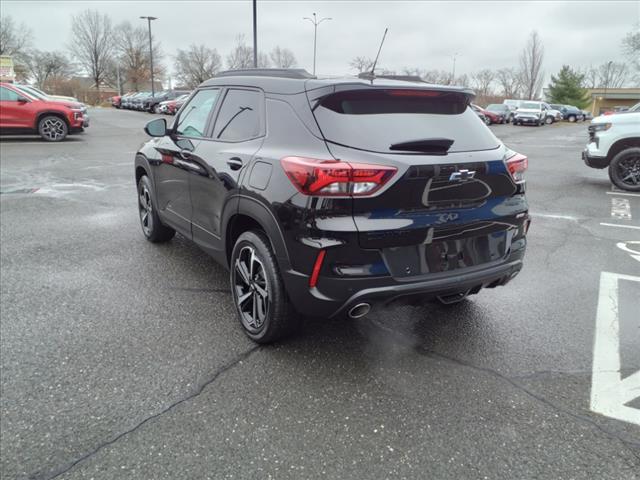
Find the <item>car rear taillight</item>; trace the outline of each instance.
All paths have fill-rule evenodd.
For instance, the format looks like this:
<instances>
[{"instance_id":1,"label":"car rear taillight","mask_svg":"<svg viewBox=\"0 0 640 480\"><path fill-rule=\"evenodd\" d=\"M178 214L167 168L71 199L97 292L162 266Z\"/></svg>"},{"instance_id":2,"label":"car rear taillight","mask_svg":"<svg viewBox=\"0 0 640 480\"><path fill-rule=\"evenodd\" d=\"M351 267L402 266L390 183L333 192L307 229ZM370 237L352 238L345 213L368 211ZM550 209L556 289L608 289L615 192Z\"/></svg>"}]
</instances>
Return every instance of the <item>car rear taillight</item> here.
<instances>
[{"instance_id":1,"label":"car rear taillight","mask_svg":"<svg viewBox=\"0 0 640 480\"><path fill-rule=\"evenodd\" d=\"M306 195L323 196L364 196L372 194L381 188L398 170L394 167L353 163L336 160L327 160L299 157L285 157L281 161L284 170L295 187L302 193Z\"/></svg>"},{"instance_id":2,"label":"car rear taillight","mask_svg":"<svg viewBox=\"0 0 640 480\"><path fill-rule=\"evenodd\" d=\"M506 166L513 179L515 183L520 183L524 182L524 173L528 167L528 158L521 154L513 152L509 152L514 154L509 157L505 159Z\"/></svg>"}]
</instances>

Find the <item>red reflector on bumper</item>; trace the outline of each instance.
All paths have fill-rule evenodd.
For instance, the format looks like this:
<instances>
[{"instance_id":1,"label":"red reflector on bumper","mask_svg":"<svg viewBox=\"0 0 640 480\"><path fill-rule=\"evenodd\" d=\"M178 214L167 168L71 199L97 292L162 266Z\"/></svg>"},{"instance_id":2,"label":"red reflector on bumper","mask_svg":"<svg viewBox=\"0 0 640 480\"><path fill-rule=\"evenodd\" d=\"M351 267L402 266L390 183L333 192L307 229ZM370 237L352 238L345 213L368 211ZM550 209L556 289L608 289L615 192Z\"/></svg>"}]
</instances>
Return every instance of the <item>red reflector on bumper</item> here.
<instances>
[{"instance_id":1,"label":"red reflector on bumper","mask_svg":"<svg viewBox=\"0 0 640 480\"><path fill-rule=\"evenodd\" d=\"M318 254L315 262L313 268L309 282L309 287L312 288L316 287L319 275L324 259L326 252L325 250L319 250Z\"/></svg>"}]
</instances>

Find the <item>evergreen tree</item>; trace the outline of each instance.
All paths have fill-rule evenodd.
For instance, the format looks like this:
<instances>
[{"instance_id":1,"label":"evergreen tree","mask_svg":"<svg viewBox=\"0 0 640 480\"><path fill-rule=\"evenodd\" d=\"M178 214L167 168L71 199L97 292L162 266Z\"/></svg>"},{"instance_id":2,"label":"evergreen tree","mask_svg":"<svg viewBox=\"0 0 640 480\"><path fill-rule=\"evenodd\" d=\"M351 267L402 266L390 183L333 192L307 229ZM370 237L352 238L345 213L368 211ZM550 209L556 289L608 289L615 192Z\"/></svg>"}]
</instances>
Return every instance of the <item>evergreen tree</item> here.
<instances>
[{"instance_id":1,"label":"evergreen tree","mask_svg":"<svg viewBox=\"0 0 640 480\"><path fill-rule=\"evenodd\" d=\"M549 95L550 103L573 105L581 109L586 107L590 102L586 90L583 86L585 75L578 73L565 64L557 76L551 76L551 81L549 85Z\"/></svg>"}]
</instances>

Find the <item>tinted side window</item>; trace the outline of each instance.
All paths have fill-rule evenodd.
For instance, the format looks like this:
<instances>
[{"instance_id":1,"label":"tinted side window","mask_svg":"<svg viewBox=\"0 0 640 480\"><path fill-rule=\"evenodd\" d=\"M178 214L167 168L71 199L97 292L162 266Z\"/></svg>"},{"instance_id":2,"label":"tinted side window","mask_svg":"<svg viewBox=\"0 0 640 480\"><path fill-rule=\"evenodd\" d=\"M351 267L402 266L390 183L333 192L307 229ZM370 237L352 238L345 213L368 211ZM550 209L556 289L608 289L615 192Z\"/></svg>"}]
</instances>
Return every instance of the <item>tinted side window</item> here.
<instances>
[{"instance_id":1,"label":"tinted side window","mask_svg":"<svg viewBox=\"0 0 640 480\"><path fill-rule=\"evenodd\" d=\"M203 137L207 120L211 112L214 108L218 99L220 91L219 89L213 89L209 90L202 90L196 93L196 94L183 109L176 123L176 133L182 135L193 137Z\"/></svg>"},{"instance_id":2,"label":"tinted side window","mask_svg":"<svg viewBox=\"0 0 640 480\"><path fill-rule=\"evenodd\" d=\"M17 93L9 89L4 87L0 87L0 101L17 101L19 96Z\"/></svg>"},{"instance_id":3,"label":"tinted side window","mask_svg":"<svg viewBox=\"0 0 640 480\"><path fill-rule=\"evenodd\" d=\"M231 89L226 95L216 121L213 138L217 140L232 141L239 141L246 140L258 137L261 133L260 121L262 96L258 91L239 90Z\"/></svg>"}]
</instances>

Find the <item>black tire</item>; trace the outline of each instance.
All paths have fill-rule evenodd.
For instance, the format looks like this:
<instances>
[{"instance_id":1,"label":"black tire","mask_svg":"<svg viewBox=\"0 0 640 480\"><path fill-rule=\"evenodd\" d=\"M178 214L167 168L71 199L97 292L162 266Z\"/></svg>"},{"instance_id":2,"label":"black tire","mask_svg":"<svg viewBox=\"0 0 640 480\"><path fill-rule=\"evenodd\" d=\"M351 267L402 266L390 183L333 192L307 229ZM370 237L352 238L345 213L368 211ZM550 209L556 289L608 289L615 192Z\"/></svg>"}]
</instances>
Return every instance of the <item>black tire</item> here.
<instances>
[{"instance_id":1,"label":"black tire","mask_svg":"<svg viewBox=\"0 0 640 480\"><path fill-rule=\"evenodd\" d=\"M615 155L610 164L608 171L611 182L617 187L624 190L636 192L640 192L640 147L631 147L621 151Z\"/></svg>"},{"instance_id":2,"label":"black tire","mask_svg":"<svg viewBox=\"0 0 640 480\"><path fill-rule=\"evenodd\" d=\"M487 126L491 125L491 119L487 116L486 115L484 121Z\"/></svg>"},{"instance_id":3,"label":"black tire","mask_svg":"<svg viewBox=\"0 0 640 480\"><path fill-rule=\"evenodd\" d=\"M548 125L555 123L553 117L549 116L548 115L545 119L545 123Z\"/></svg>"},{"instance_id":4,"label":"black tire","mask_svg":"<svg viewBox=\"0 0 640 480\"><path fill-rule=\"evenodd\" d=\"M575 123L576 121L576 117L573 115L571 115L568 117L568 121L572 123Z\"/></svg>"},{"instance_id":5,"label":"black tire","mask_svg":"<svg viewBox=\"0 0 640 480\"><path fill-rule=\"evenodd\" d=\"M58 142L63 140L68 136L69 128L65 120L60 117L53 115L45 115L38 121L38 133L45 141L54 142Z\"/></svg>"},{"instance_id":6,"label":"black tire","mask_svg":"<svg viewBox=\"0 0 640 480\"><path fill-rule=\"evenodd\" d=\"M287 295L275 256L266 235L259 231L247 231L240 235L234 246L230 263L230 282L234 304L236 308L238 319L246 335L256 343L265 344L279 340L291 332L296 324L297 315Z\"/></svg>"},{"instance_id":7,"label":"black tire","mask_svg":"<svg viewBox=\"0 0 640 480\"><path fill-rule=\"evenodd\" d=\"M163 224L160 219L157 213L157 209L154 204L153 188L151 182L147 176L143 174L138 183L138 207L141 227L146 239L153 243L162 243L171 240L175 234L175 230Z\"/></svg>"}]
</instances>

